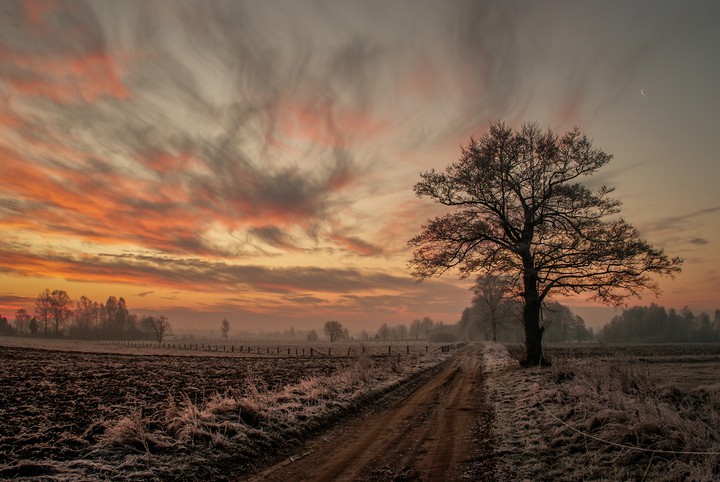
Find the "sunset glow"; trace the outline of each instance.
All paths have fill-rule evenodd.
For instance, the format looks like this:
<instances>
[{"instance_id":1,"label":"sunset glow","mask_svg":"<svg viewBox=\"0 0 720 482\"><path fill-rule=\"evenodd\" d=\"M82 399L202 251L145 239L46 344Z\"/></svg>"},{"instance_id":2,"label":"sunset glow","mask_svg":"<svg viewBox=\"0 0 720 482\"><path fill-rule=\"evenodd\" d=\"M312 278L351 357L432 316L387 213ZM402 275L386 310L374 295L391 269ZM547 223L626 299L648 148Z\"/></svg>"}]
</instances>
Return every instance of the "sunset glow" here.
<instances>
[{"instance_id":1,"label":"sunset glow","mask_svg":"<svg viewBox=\"0 0 720 482\"><path fill-rule=\"evenodd\" d=\"M410 276L408 239L442 209L412 194L421 170L441 169L459 157L460 147L498 118L516 126L529 120L562 133L577 125L615 159L588 183L615 187L625 216L652 243L686 262L675 280L661 280L664 295L629 302L708 311L720 308L720 147L716 141L720 117L717 6L714 2L443 2L49 2L29 1L3 4L0 27L0 314L11 318L18 307L30 311L41 289L59 289L103 303L110 296L124 297L131 311L167 314L181 331L217 330L223 317L242 329L317 328L328 319L340 320L353 330L376 330L381 323L397 324L428 316L454 324L470 301L471 280L460 280L455 272L417 284ZM560 300L597 325L613 314L579 298Z\"/></svg>"}]
</instances>

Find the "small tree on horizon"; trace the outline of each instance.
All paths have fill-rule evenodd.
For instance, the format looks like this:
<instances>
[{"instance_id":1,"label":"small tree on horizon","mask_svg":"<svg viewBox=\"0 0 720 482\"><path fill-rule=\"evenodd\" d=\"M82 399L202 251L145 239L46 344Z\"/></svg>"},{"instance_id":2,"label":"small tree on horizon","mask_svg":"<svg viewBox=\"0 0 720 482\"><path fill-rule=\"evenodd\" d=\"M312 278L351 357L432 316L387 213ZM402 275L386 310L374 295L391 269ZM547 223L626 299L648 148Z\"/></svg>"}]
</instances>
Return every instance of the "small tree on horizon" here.
<instances>
[{"instance_id":1,"label":"small tree on horizon","mask_svg":"<svg viewBox=\"0 0 720 482\"><path fill-rule=\"evenodd\" d=\"M482 311L485 319L490 326L490 333L492 342L497 342L497 333L499 324L510 315L512 308L511 300L515 294L512 284L512 280L507 276L501 276L490 274L485 274L478 277L475 284L472 289L473 295L472 303Z\"/></svg>"},{"instance_id":2,"label":"small tree on horizon","mask_svg":"<svg viewBox=\"0 0 720 482\"><path fill-rule=\"evenodd\" d=\"M327 321L324 326L324 332L329 338L331 343L342 337L343 333L343 329L342 324L338 321Z\"/></svg>"},{"instance_id":3,"label":"small tree on horizon","mask_svg":"<svg viewBox=\"0 0 720 482\"><path fill-rule=\"evenodd\" d=\"M28 325L29 330L31 335L36 336L39 328L39 325L36 318L36 317L33 316L30 321Z\"/></svg>"},{"instance_id":4,"label":"small tree on horizon","mask_svg":"<svg viewBox=\"0 0 720 482\"><path fill-rule=\"evenodd\" d=\"M54 327L55 336L59 338L61 329L73 315L73 302L65 290L54 290L50 296L50 315L51 315Z\"/></svg>"},{"instance_id":5,"label":"small tree on horizon","mask_svg":"<svg viewBox=\"0 0 720 482\"><path fill-rule=\"evenodd\" d=\"M143 322L150 330L154 334L155 338L160 345L165 336L172 334L172 328L171 324L166 316L162 315L163 316L149 316L144 319Z\"/></svg>"},{"instance_id":6,"label":"small tree on horizon","mask_svg":"<svg viewBox=\"0 0 720 482\"><path fill-rule=\"evenodd\" d=\"M222 335L227 343L230 326L229 321L225 317L222 321L221 326L221 331Z\"/></svg>"},{"instance_id":7,"label":"small tree on horizon","mask_svg":"<svg viewBox=\"0 0 720 482\"><path fill-rule=\"evenodd\" d=\"M29 315L25 309L21 308L16 310L15 317L15 322L17 333L21 335L25 333L25 329L29 327L29 323L31 319L30 315Z\"/></svg>"},{"instance_id":8,"label":"small tree on horizon","mask_svg":"<svg viewBox=\"0 0 720 482\"><path fill-rule=\"evenodd\" d=\"M613 305L622 305L628 297L639 296L645 290L659 294L659 286L650 275L673 276L680 271L682 259L668 257L662 249L656 249L641 237L636 228L618 216L621 202L607 197L614 189L603 186L593 191L581 183L581 179L594 173L610 161L611 156L593 147L591 141L576 128L559 137L550 130L543 133L536 124L526 124L516 131L497 121L478 139L472 138L457 162L451 163L443 173L433 170L423 173L414 189L417 197L430 197L434 202L450 207L453 211L425 222L420 233L407 242L414 250L410 265L414 277L419 280L441 275L453 268L458 268L463 278L475 273L509 276L519 288L518 296L523 300L522 318L525 332L526 366L545 363L542 353L543 326L540 315L543 303L550 293L570 295L589 293L594 300Z\"/></svg>"},{"instance_id":9,"label":"small tree on horizon","mask_svg":"<svg viewBox=\"0 0 720 482\"><path fill-rule=\"evenodd\" d=\"M390 331L391 331L387 324L388 323L383 323L379 328L377 334L378 337L384 341L388 340L387 339L390 335Z\"/></svg>"},{"instance_id":10,"label":"small tree on horizon","mask_svg":"<svg viewBox=\"0 0 720 482\"><path fill-rule=\"evenodd\" d=\"M36 322L43 330L44 336L48 337L48 329L51 317L51 293L49 289L45 289L39 293L35 301L35 314Z\"/></svg>"}]
</instances>

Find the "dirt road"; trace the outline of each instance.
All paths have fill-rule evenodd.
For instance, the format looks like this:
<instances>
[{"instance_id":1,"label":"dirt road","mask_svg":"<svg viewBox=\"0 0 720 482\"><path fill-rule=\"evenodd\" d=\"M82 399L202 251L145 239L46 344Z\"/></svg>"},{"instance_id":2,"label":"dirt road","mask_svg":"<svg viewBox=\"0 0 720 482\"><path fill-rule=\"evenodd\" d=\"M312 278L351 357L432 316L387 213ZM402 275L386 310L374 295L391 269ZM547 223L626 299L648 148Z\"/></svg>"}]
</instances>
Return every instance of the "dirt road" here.
<instances>
[{"instance_id":1,"label":"dirt road","mask_svg":"<svg viewBox=\"0 0 720 482\"><path fill-rule=\"evenodd\" d=\"M397 397L383 408L366 411L308 442L293 456L249 478L252 481L382 481L418 480L423 481L494 480L491 433L492 412L485 404L485 391L482 372L482 352L479 346L469 346L459 352L442 370L412 393Z\"/></svg>"}]
</instances>

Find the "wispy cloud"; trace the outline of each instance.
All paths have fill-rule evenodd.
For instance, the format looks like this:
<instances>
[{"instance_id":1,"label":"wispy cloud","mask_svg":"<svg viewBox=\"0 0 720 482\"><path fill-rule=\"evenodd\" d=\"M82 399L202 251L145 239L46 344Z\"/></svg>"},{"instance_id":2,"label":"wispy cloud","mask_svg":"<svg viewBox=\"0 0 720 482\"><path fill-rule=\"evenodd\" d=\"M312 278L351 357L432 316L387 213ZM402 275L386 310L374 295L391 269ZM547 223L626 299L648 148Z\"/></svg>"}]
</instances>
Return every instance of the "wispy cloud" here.
<instances>
[{"instance_id":1,"label":"wispy cloud","mask_svg":"<svg viewBox=\"0 0 720 482\"><path fill-rule=\"evenodd\" d=\"M685 230L702 222L699 218L719 212L720 212L720 207L709 207L685 214L677 216L671 216L655 219L643 225L643 230L650 232L654 231L659 232L667 231L674 232Z\"/></svg>"},{"instance_id":2,"label":"wispy cloud","mask_svg":"<svg viewBox=\"0 0 720 482\"><path fill-rule=\"evenodd\" d=\"M0 244L0 253L7 263L0 271L25 276L53 276L75 281L100 281L136 284L150 284L171 289L212 292L231 292L238 289L259 292L292 294L296 295L309 292L342 293L355 291L394 290L404 290L413 285L413 281L408 276L395 276L376 271L348 268L296 267L277 267L261 265L242 265L199 258L181 258L147 254L104 254L100 255L43 253L23 251Z\"/></svg>"},{"instance_id":3,"label":"wispy cloud","mask_svg":"<svg viewBox=\"0 0 720 482\"><path fill-rule=\"evenodd\" d=\"M383 254L383 248L372 244L356 236L345 236L337 233L331 235L331 239L341 246L351 252L365 256L374 256Z\"/></svg>"},{"instance_id":4,"label":"wispy cloud","mask_svg":"<svg viewBox=\"0 0 720 482\"><path fill-rule=\"evenodd\" d=\"M692 244L700 246L709 244L709 242L707 239L701 238L693 238L688 241L691 245Z\"/></svg>"},{"instance_id":5,"label":"wispy cloud","mask_svg":"<svg viewBox=\"0 0 720 482\"><path fill-rule=\"evenodd\" d=\"M309 57L284 69L265 55L273 51L272 40L251 28L239 30L235 20L247 17L245 9L231 1L209 7L191 3L166 11L166 23L153 25L149 18L135 24L134 10L62 1L50 8L36 9L17 3L5 6L9 11L0 22L4 35L0 36L0 81L15 96L12 103L6 102L2 125L13 134L4 144L3 203L13 216L0 219L5 226L23 223L45 234L63 233L101 244L130 243L168 253L231 255L243 249L241 243L221 249L208 235L218 224L227 231L248 230L277 247L292 249L293 244L279 238L280 231L297 226L313 237L324 231L318 229L340 204L346 204L343 194L361 173L347 144L382 128L382 121L371 121L366 109L371 89L353 82L360 73L371 79L367 65L375 54L364 41L355 41L329 52L325 75L317 75ZM234 85L218 98L203 82L209 79L200 64L205 63ZM190 43L177 48L168 42L184 30L198 33ZM285 149L295 138L306 142L305 152ZM27 115L27 108L44 110L43 115Z\"/></svg>"},{"instance_id":6,"label":"wispy cloud","mask_svg":"<svg viewBox=\"0 0 720 482\"><path fill-rule=\"evenodd\" d=\"M587 123L620 100L645 64L678 35L688 18L715 17L668 4L562 4L562 9L510 1L293 2L199 1L175 2L93 2L58 0L50 2L1 2L0 7L0 227L3 233L1 272L13 275L141 284L161 298L160 288L199 291L245 290L277 295L277 300L300 306L342 304L350 309L393 308L383 290L394 291L400 304L415 302L404 272L407 240L436 209L413 200L412 187L418 171L452 162L459 144L493 120L504 119L513 124L530 119L552 127ZM683 229L720 208L710 208L683 216L663 218L648 224L645 231ZM617 176L633 166L622 165L595 178L594 183ZM698 247L708 239L685 233L683 242ZM629 18L650 12L647 20L626 28ZM581 32L582 42L572 42L573 30ZM602 10L604 22L595 22L594 11ZM386 271L361 267L387 265Z\"/></svg>"}]
</instances>

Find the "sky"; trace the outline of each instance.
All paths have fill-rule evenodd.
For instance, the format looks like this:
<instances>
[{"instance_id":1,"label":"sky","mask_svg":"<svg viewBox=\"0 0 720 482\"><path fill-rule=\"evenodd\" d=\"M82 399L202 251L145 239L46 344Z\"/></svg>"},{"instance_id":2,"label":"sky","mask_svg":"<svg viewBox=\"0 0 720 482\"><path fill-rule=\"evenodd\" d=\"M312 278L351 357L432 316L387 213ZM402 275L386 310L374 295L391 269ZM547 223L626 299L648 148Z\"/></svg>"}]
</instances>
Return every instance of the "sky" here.
<instances>
[{"instance_id":1,"label":"sky","mask_svg":"<svg viewBox=\"0 0 720 482\"><path fill-rule=\"evenodd\" d=\"M659 282L664 294L629 300L629 305L654 303L697 310L720 309L720 114L719 3L712 1L248 1L8 1L0 2L0 313L11 319L18 307L32 311L35 296L46 288L103 302L110 296L124 297L131 312L165 314L181 330L216 330L225 316L236 329L317 329L327 320L338 320L352 330L376 330L381 323L396 324L427 316L453 324L470 303L472 282L453 273L418 283L410 277L408 241L427 219L447 211L412 192L421 172L457 161L462 146L497 120L516 127L528 121L561 133L577 126L614 159L587 182L614 186L625 217L654 245L685 260L682 274ZM557 298L594 325L607 321L615 312L580 298Z\"/></svg>"}]
</instances>

